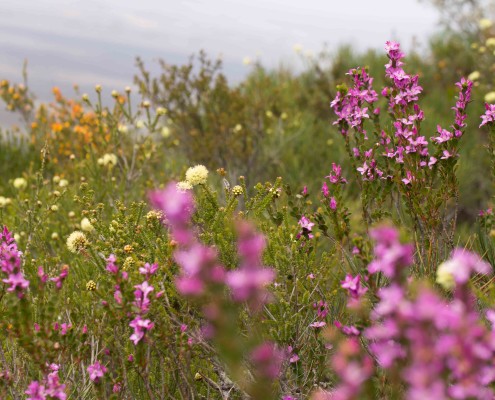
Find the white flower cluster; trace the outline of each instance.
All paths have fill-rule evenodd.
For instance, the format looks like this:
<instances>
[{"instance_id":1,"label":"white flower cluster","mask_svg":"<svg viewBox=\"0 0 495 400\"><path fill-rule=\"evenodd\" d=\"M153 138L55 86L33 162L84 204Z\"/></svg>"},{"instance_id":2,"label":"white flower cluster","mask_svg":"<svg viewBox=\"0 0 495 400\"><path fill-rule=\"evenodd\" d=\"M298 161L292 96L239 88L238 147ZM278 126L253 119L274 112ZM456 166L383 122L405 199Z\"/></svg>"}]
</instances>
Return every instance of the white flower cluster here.
<instances>
[{"instance_id":1,"label":"white flower cluster","mask_svg":"<svg viewBox=\"0 0 495 400\"><path fill-rule=\"evenodd\" d=\"M108 154L104 154L103 157L102 157L97 160L98 164L106 167L113 168L117 163L117 157L116 155L111 153L106 153Z\"/></svg>"}]
</instances>

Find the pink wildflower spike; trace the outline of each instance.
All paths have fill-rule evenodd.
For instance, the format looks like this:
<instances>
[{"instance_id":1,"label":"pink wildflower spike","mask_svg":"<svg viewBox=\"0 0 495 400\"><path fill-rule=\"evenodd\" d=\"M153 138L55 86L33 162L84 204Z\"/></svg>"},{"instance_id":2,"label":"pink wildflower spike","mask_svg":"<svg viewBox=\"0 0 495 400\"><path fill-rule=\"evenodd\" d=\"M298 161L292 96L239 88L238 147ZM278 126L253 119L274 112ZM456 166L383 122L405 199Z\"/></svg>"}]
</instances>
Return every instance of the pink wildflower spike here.
<instances>
[{"instance_id":1,"label":"pink wildflower spike","mask_svg":"<svg viewBox=\"0 0 495 400\"><path fill-rule=\"evenodd\" d=\"M150 276L152 275L157 271L159 266L155 263L150 265L149 263L146 263L144 266L139 268L139 273L143 275Z\"/></svg>"}]
</instances>

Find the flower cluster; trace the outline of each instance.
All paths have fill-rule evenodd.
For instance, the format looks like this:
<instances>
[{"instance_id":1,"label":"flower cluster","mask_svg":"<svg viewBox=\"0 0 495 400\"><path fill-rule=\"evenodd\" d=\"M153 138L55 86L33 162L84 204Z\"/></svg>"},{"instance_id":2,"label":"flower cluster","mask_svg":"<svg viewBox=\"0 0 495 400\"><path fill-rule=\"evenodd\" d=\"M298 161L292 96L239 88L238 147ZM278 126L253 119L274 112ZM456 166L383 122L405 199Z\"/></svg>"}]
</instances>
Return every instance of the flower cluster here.
<instances>
[{"instance_id":1,"label":"flower cluster","mask_svg":"<svg viewBox=\"0 0 495 400\"><path fill-rule=\"evenodd\" d=\"M25 279L24 275L21 270L21 253L18 249L14 239L6 227L5 226L0 234L0 269L7 277L1 280L8 285L7 291L15 293L21 299L24 295L26 290L29 286L29 281Z\"/></svg>"},{"instance_id":2,"label":"flower cluster","mask_svg":"<svg viewBox=\"0 0 495 400\"><path fill-rule=\"evenodd\" d=\"M46 400L50 399L67 400L67 394L65 393L65 389L66 385L60 383L58 373L60 367L56 364L50 364L48 368L50 371L42 382L37 381L33 381L29 384L28 389L24 392L27 396L27 400Z\"/></svg>"},{"instance_id":3,"label":"flower cluster","mask_svg":"<svg viewBox=\"0 0 495 400\"><path fill-rule=\"evenodd\" d=\"M249 224L241 223L238 226L239 239L238 244L238 250L241 261L240 268L226 273L224 267L219 264L215 250L198 242L190 225L190 221L194 207L192 193L178 190L175 184L171 183L162 191L152 192L150 198L152 205L164 212L165 217L174 238L182 247L176 250L174 254L174 259L181 268L181 274L176 280L176 286L181 294L194 297L202 296L209 286L226 284L232 289L232 296L235 301L247 302L255 310L269 298L264 287L274 279L274 271L263 267L260 262L265 245L264 237L255 233Z\"/></svg>"},{"instance_id":4,"label":"flower cluster","mask_svg":"<svg viewBox=\"0 0 495 400\"><path fill-rule=\"evenodd\" d=\"M391 228L382 227L371 232L376 241L375 258L368 269L371 274L381 272L390 279L390 285L380 288L377 294L379 300L370 313L370 319L363 334L369 352L378 362L377 368L400 379L401 385L405 387L405 397L412 400L426 398L445 399L449 398L462 399L492 399L495 391L489 386L495 381L495 368L491 361L495 355L494 311L488 311L487 318L492 324L489 328L479 313L468 285L470 276L474 273L489 274L493 269L477 255L463 249L455 249L450 259L438 268L442 283L448 282L447 288L454 288L453 300L447 300L427 286L419 286L415 297L408 294L408 280L404 279L404 272L413 262L411 246L401 244L398 239L398 232ZM321 393L315 398L328 399L357 399L365 382L375 371L365 350L359 346L359 342L351 337L341 343L331 363L342 383L331 392ZM351 300L355 298L359 280L348 276L342 285L349 289Z\"/></svg>"},{"instance_id":5,"label":"flower cluster","mask_svg":"<svg viewBox=\"0 0 495 400\"><path fill-rule=\"evenodd\" d=\"M347 136L349 127L354 128L359 132L366 136L366 132L363 127L365 119L369 119L368 108L363 105L368 104L371 108L378 99L377 93L372 86L373 80L364 68L356 68L351 70L346 74L351 76L354 84L352 88L348 90L344 87L340 87L335 98L331 103L331 107L339 118L333 125L339 125L342 135Z\"/></svg>"}]
</instances>

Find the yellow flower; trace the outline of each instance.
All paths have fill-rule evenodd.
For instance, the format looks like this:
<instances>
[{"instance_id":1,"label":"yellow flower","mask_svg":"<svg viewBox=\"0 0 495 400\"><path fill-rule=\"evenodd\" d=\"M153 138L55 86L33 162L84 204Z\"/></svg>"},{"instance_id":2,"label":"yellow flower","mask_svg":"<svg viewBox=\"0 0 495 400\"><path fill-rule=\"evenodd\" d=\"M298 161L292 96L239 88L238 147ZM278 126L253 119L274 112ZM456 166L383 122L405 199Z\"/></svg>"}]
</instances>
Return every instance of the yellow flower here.
<instances>
[{"instance_id":1,"label":"yellow flower","mask_svg":"<svg viewBox=\"0 0 495 400\"><path fill-rule=\"evenodd\" d=\"M185 191L190 190L194 187L187 181L182 181L177 183L176 188L180 191Z\"/></svg>"},{"instance_id":2,"label":"yellow flower","mask_svg":"<svg viewBox=\"0 0 495 400\"><path fill-rule=\"evenodd\" d=\"M86 285L86 289L89 291L93 291L96 290L97 286L95 282L93 280L89 280L91 281L88 281Z\"/></svg>"},{"instance_id":3,"label":"yellow flower","mask_svg":"<svg viewBox=\"0 0 495 400\"><path fill-rule=\"evenodd\" d=\"M490 103L494 103L495 101L495 91L494 91L487 93L484 98L485 102Z\"/></svg>"},{"instance_id":4,"label":"yellow flower","mask_svg":"<svg viewBox=\"0 0 495 400\"><path fill-rule=\"evenodd\" d=\"M486 18L482 18L484 19L479 20L478 24L480 28L480 29L484 30L490 28L492 25L493 24L491 20Z\"/></svg>"},{"instance_id":5,"label":"yellow flower","mask_svg":"<svg viewBox=\"0 0 495 400\"><path fill-rule=\"evenodd\" d=\"M60 187L64 187L68 186L69 183L68 180L64 179L62 179L59 181L59 185Z\"/></svg>"},{"instance_id":6,"label":"yellow flower","mask_svg":"<svg viewBox=\"0 0 495 400\"><path fill-rule=\"evenodd\" d=\"M201 165L197 165L193 167L190 167L186 172L186 181L188 182L193 186L200 184L204 184L207 182L208 172L207 168L205 166Z\"/></svg>"},{"instance_id":7,"label":"yellow flower","mask_svg":"<svg viewBox=\"0 0 495 400\"><path fill-rule=\"evenodd\" d=\"M128 127L126 126L127 125L119 124L117 129L119 133L124 134L126 134L128 131Z\"/></svg>"},{"instance_id":8,"label":"yellow flower","mask_svg":"<svg viewBox=\"0 0 495 400\"><path fill-rule=\"evenodd\" d=\"M247 57L244 57L242 62L243 62L244 65L250 65L252 62L251 58L246 56Z\"/></svg>"},{"instance_id":9,"label":"yellow flower","mask_svg":"<svg viewBox=\"0 0 495 400\"><path fill-rule=\"evenodd\" d=\"M472 81L475 81L479 79L480 78L480 74L479 71L475 71L471 72L468 76L468 79Z\"/></svg>"},{"instance_id":10,"label":"yellow flower","mask_svg":"<svg viewBox=\"0 0 495 400\"><path fill-rule=\"evenodd\" d=\"M5 196L0 196L0 208L3 208L12 203L10 198L3 197Z\"/></svg>"},{"instance_id":11,"label":"yellow flower","mask_svg":"<svg viewBox=\"0 0 495 400\"><path fill-rule=\"evenodd\" d=\"M68 236L66 244L67 244L67 248L73 253L78 253L82 250L84 250L89 244L89 242L84 233L80 231L74 231Z\"/></svg>"},{"instance_id":12,"label":"yellow flower","mask_svg":"<svg viewBox=\"0 0 495 400\"><path fill-rule=\"evenodd\" d=\"M450 260L442 263L438 266L436 273L436 282L441 285L444 289L449 290L453 289L455 286L455 282L454 277L452 271L459 267L458 266L455 261Z\"/></svg>"},{"instance_id":13,"label":"yellow flower","mask_svg":"<svg viewBox=\"0 0 495 400\"><path fill-rule=\"evenodd\" d=\"M491 37L487 39L485 43L487 47L493 47L491 48L495 47L495 37Z\"/></svg>"},{"instance_id":14,"label":"yellow flower","mask_svg":"<svg viewBox=\"0 0 495 400\"><path fill-rule=\"evenodd\" d=\"M26 188L27 187L27 183L26 179L22 178L18 178L14 179L13 184L13 186L17 189L21 190Z\"/></svg>"},{"instance_id":15,"label":"yellow flower","mask_svg":"<svg viewBox=\"0 0 495 400\"><path fill-rule=\"evenodd\" d=\"M88 218L83 218L81 221L80 225L82 230L87 232L91 232L95 229Z\"/></svg>"},{"instance_id":16,"label":"yellow flower","mask_svg":"<svg viewBox=\"0 0 495 400\"><path fill-rule=\"evenodd\" d=\"M170 136L171 132L169 127L165 126L161 128L161 136L164 138L168 138Z\"/></svg>"},{"instance_id":17,"label":"yellow flower","mask_svg":"<svg viewBox=\"0 0 495 400\"><path fill-rule=\"evenodd\" d=\"M239 185L235 185L232 189L232 194L237 197L243 194L243 188Z\"/></svg>"},{"instance_id":18,"label":"yellow flower","mask_svg":"<svg viewBox=\"0 0 495 400\"><path fill-rule=\"evenodd\" d=\"M111 153L107 153L102 157L97 160L98 164L103 166L107 166L110 168L111 168L116 165L118 160L116 155Z\"/></svg>"},{"instance_id":19,"label":"yellow flower","mask_svg":"<svg viewBox=\"0 0 495 400\"><path fill-rule=\"evenodd\" d=\"M163 214L161 211L151 210L146 214L146 218L147 222L159 221L160 220L163 218Z\"/></svg>"}]
</instances>

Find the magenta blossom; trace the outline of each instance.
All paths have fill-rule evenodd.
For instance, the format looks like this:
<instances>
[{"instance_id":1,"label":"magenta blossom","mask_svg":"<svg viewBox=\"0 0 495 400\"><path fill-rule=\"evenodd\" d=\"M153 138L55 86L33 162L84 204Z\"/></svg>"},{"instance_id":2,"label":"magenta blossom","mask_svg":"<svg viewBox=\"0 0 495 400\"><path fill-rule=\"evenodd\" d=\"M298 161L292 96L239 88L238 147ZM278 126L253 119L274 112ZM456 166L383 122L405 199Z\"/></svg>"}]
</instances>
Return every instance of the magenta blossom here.
<instances>
[{"instance_id":1,"label":"magenta blossom","mask_svg":"<svg viewBox=\"0 0 495 400\"><path fill-rule=\"evenodd\" d=\"M146 263L144 266L139 268L139 273L143 275L150 276L152 275L157 271L159 266L155 263L150 265L149 263Z\"/></svg>"},{"instance_id":2,"label":"magenta blossom","mask_svg":"<svg viewBox=\"0 0 495 400\"><path fill-rule=\"evenodd\" d=\"M366 293L368 289L362 286L361 281L361 276L357 274L354 278L351 274L347 274L344 281L341 282L341 288L347 289L348 293L352 298L357 299L361 297Z\"/></svg>"},{"instance_id":3,"label":"magenta blossom","mask_svg":"<svg viewBox=\"0 0 495 400\"><path fill-rule=\"evenodd\" d=\"M116 260L116 259L115 255L111 254L107 259L107 263L106 268L107 271L113 274L117 274L119 269L117 265L115 264Z\"/></svg>"},{"instance_id":4,"label":"magenta blossom","mask_svg":"<svg viewBox=\"0 0 495 400\"><path fill-rule=\"evenodd\" d=\"M129 326L134 329L134 333L130 336L130 340L136 345L142 340L146 332L152 329L154 325L149 319L144 320L138 315L134 320L132 320Z\"/></svg>"},{"instance_id":5,"label":"magenta blossom","mask_svg":"<svg viewBox=\"0 0 495 400\"><path fill-rule=\"evenodd\" d=\"M91 381L98 383L100 379L101 378L102 378L107 371L107 368L97 360L94 364L90 365L87 367L87 371L89 375Z\"/></svg>"},{"instance_id":6,"label":"magenta blossom","mask_svg":"<svg viewBox=\"0 0 495 400\"><path fill-rule=\"evenodd\" d=\"M251 360L254 365L256 375L266 379L275 379L279 376L284 356L283 352L272 343L266 342L255 348L251 353Z\"/></svg>"},{"instance_id":7,"label":"magenta blossom","mask_svg":"<svg viewBox=\"0 0 495 400\"><path fill-rule=\"evenodd\" d=\"M194 212L194 202L192 194L188 191L182 191L177 189L175 182L171 182L162 190L156 190L149 193L149 199L152 206L164 212L165 218L171 229L172 234L175 240L180 244L187 244L193 240L193 234L188 228L191 217Z\"/></svg>"}]
</instances>

